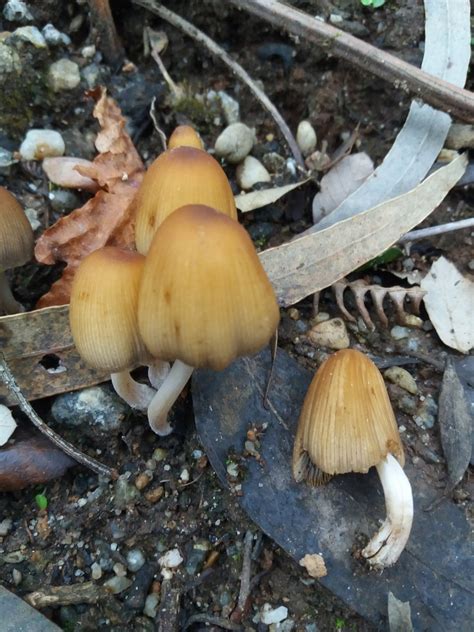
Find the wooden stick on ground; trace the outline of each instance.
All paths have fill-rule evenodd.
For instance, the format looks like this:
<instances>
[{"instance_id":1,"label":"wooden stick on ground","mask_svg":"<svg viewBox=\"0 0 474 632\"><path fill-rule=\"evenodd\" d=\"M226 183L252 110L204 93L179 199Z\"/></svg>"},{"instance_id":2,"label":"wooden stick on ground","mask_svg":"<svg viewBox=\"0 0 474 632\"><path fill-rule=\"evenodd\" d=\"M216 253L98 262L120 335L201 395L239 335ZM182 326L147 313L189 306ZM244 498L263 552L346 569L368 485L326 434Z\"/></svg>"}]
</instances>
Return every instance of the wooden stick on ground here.
<instances>
[{"instance_id":1,"label":"wooden stick on ground","mask_svg":"<svg viewBox=\"0 0 474 632\"><path fill-rule=\"evenodd\" d=\"M275 0L228 0L233 4L293 34L311 41L332 55L345 60L378 77L392 83L395 87L420 99L426 103L450 114L454 117L470 123L474 123L474 94L468 91L424 71L337 28L303 12Z\"/></svg>"},{"instance_id":2,"label":"wooden stick on ground","mask_svg":"<svg viewBox=\"0 0 474 632\"><path fill-rule=\"evenodd\" d=\"M133 3L145 8L159 16L198 42L206 47L211 54L217 57L227 65L241 81L245 83L255 96L274 119L286 141L299 167L306 172L306 169L302 155L294 137L291 131L283 118L275 106L245 70L223 49L204 33L175 13L165 7L155 0L132 0Z\"/></svg>"},{"instance_id":3,"label":"wooden stick on ground","mask_svg":"<svg viewBox=\"0 0 474 632\"><path fill-rule=\"evenodd\" d=\"M117 33L110 7L109 0L88 0L91 17L91 24L97 32L99 39L99 48L104 56L105 60L112 65L119 65L124 58L125 53L119 37Z\"/></svg>"},{"instance_id":4,"label":"wooden stick on ground","mask_svg":"<svg viewBox=\"0 0 474 632\"><path fill-rule=\"evenodd\" d=\"M16 397L21 409L35 426L54 444L79 463L87 467L98 474L114 479L118 476L116 470L109 468L92 458L83 453L66 441L51 429L47 425L39 416L24 396L8 366L3 356L0 352L0 379L4 381L10 390Z\"/></svg>"}]
</instances>

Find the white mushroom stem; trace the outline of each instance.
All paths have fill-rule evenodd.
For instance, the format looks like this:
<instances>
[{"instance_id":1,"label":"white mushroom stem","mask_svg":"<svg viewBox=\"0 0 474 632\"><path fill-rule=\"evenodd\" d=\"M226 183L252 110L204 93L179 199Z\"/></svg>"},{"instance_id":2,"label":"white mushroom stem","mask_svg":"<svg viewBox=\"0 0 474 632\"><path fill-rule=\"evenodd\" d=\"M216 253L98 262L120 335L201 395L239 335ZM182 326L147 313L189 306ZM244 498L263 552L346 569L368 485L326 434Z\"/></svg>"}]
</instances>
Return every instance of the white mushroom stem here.
<instances>
[{"instance_id":1,"label":"white mushroom stem","mask_svg":"<svg viewBox=\"0 0 474 632\"><path fill-rule=\"evenodd\" d=\"M413 497L410 483L398 461L390 453L376 466L384 491L387 517L379 530L371 539L367 546L363 549L362 554L372 566L387 567L392 565L397 561L405 546L410 534L413 517Z\"/></svg>"},{"instance_id":2,"label":"white mushroom stem","mask_svg":"<svg viewBox=\"0 0 474 632\"><path fill-rule=\"evenodd\" d=\"M152 386L157 390L160 388L168 375L171 367L169 362L164 361L157 359L148 364L148 378Z\"/></svg>"},{"instance_id":3,"label":"white mushroom stem","mask_svg":"<svg viewBox=\"0 0 474 632\"><path fill-rule=\"evenodd\" d=\"M171 433L172 429L167 418L169 412L182 390L191 376L194 369L190 366L176 359L166 378L148 407L148 420L153 431L160 436L165 436Z\"/></svg>"},{"instance_id":4,"label":"white mushroom stem","mask_svg":"<svg viewBox=\"0 0 474 632\"><path fill-rule=\"evenodd\" d=\"M126 370L111 374L111 380L116 393L128 404L133 408L145 411L154 397L156 393L154 389L147 385L136 382L131 376L129 371Z\"/></svg>"},{"instance_id":5,"label":"white mushroom stem","mask_svg":"<svg viewBox=\"0 0 474 632\"><path fill-rule=\"evenodd\" d=\"M0 271L0 314L12 314L19 313L24 311L22 306L15 299L11 291L9 283L5 275L5 271Z\"/></svg>"}]
</instances>

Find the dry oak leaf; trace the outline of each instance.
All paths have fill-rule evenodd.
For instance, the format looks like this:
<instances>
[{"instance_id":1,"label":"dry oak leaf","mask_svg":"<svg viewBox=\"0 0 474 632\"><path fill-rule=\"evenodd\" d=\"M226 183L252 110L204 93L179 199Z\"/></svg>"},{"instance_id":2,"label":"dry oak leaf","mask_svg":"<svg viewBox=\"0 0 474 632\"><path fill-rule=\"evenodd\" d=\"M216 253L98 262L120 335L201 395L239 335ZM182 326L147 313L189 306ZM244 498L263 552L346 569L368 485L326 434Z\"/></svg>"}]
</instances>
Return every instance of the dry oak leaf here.
<instances>
[{"instance_id":1,"label":"dry oak leaf","mask_svg":"<svg viewBox=\"0 0 474 632\"><path fill-rule=\"evenodd\" d=\"M100 187L94 197L87 201L85 205L59 220L44 232L38 240L35 249L36 259L41 263L52 265L60 260L67 263L62 276L38 302L38 308L69 303L70 288L76 270L81 260L91 252L106 245L111 245L128 248L132 247L134 242L133 227L133 209L130 204L143 177L144 166L125 128L125 120L119 108L112 98L103 89L97 102L93 113L100 123L101 129L97 136L95 144L99 154L90 165L79 164L75 167L78 173L95 181Z\"/></svg>"}]
</instances>

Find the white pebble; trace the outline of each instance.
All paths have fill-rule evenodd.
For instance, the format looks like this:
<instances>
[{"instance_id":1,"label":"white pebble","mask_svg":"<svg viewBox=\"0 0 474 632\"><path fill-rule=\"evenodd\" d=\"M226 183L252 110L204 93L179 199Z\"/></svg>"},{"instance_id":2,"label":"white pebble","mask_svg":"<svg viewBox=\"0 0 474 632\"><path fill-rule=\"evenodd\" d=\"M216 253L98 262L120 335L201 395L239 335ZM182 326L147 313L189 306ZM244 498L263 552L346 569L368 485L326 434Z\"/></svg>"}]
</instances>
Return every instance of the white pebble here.
<instances>
[{"instance_id":1,"label":"white pebble","mask_svg":"<svg viewBox=\"0 0 474 632\"><path fill-rule=\"evenodd\" d=\"M262 608L261 617L261 622L267 625L270 625L275 623L279 623L283 621L287 618L288 614L288 609L283 606L277 608L273 608L270 604L266 603Z\"/></svg>"},{"instance_id":2,"label":"white pebble","mask_svg":"<svg viewBox=\"0 0 474 632\"><path fill-rule=\"evenodd\" d=\"M406 338L410 335L410 331L408 328L397 325L392 328L390 332L392 338L396 340L400 340L401 339Z\"/></svg>"},{"instance_id":3,"label":"white pebble","mask_svg":"<svg viewBox=\"0 0 474 632\"><path fill-rule=\"evenodd\" d=\"M303 155L307 156L314 152L317 142L317 136L315 131L313 127L309 121L304 120L299 123L297 130L297 133L296 137L297 143Z\"/></svg>"},{"instance_id":4,"label":"white pebble","mask_svg":"<svg viewBox=\"0 0 474 632\"><path fill-rule=\"evenodd\" d=\"M55 28L53 24L49 23L44 26L42 30L42 34L47 43L54 46L62 44L67 46L71 44L71 40L68 35L62 32Z\"/></svg>"},{"instance_id":5,"label":"white pebble","mask_svg":"<svg viewBox=\"0 0 474 632\"><path fill-rule=\"evenodd\" d=\"M410 393L414 395L418 394L418 390L416 382L412 375L405 369L401 367L396 366L392 366L384 372L384 377L391 382L397 385L401 388Z\"/></svg>"},{"instance_id":6,"label":"white pebble","mask_svg":"<svg viewBox=\"0 0 474 632\"><path fill-rule=\"evenodd\" d=\"M168 551L161 557L160 557L158 561L161 567L169 569L178 567L183 561L183 559L178 549L176 548Z\"/></svg>"},{"instance_id":7,"label":"white pebble","mask_svg":"<svg viewBox=\"0 0 474 632\"><path fill-rule=\"evenodd\" d=\"M156 617L157 612L160 599L159 595L155 593L150 593L146 598L143 613L144 615L153 619Z\"/></svg>"},{"instance_id":8,"label":"white pebble","mask_svg":"<svg viewBox=\"0 0 474 632\"><path fill-rule=\"evenodd\" d=\"M100 565L96 562L94 562L91 566L91 575L93 580L97 580L101 578L102 576L102 569Z\"/></svg>"},{"instance_id":9,"label":"white pebble","mask_svg":"<svg viewBox=\"0 0 474 632\"><path fill-rule=\"evenodd\" d=\"M114 576L110 579L104 582L103 586L110 592L113 594L117 594L129 588L132 582L129 578L125 577Z\"/></svg>"},{"instance_id":10,"label":"white pebble","mask_svg":"<svg viewBox=\"0 0 474 632\"><path fill-rule=\"evenodd\" d=\"M233 164L239 164L249 154L253 146L255 139L254 131L244 124L239 122L231 125L224 129L215 142L215 152L217 156L224 159Z\"/></svg>"},{"instance_id":11,"label":"white pebble","mask_svg":"<svg viewBox=\"0 0 474 632\"><path fill-rule=\"evenodd\" d=\"M65 143L60 133L54 130L38 129L33 129L28 131L20 147L20 155L23 160L41 160L46 157L57 156L63 156L65 149Z\"/></svg>"},{"instance_id":12,"label":"white pebble","mask_svg":"<svg viewBox=\"0 0 474 632\"><path fill-rule=\"evenodd\" d=\"M143 553L138 549L133 549L128 552L126 557L128 569L132 572L135 572L141 569L145 563L145 557Z\"/></svg>"},{"instance_id":13,"label":"white pebble","mask_svg":"<svg viewBox=\"0 0 474 632\"><path fill-rule=\"evenodd\" d=\"M36 48L42 49L47 48L47 44L43 36L37 27L31 26L24 26L16 29L11 35L17 37L21 40L27 42L31 44Z\"/></svg>"},{"instance_id":14,"label":"white pebble","mask_svg":"<svg viewBox=\"0 0 474 632\"><path fill-rule=\"evenodd\" d=\"M113 565L113 570L116 576L119 577L125 577L127 574L127 570L125 566L122 563L118 562Z\"/></svg>"},{"instance_id":15,"label":"white pebble","mask_svg":"<svg viewBox=\"0 0 474 632\"><path fill-rule=\"evenodd\" d=\"M54 92L59 92L63 90L71 90L78 86L81 80L78 64L66 58L63 58L50 65L48 72L48 78L50 86Z\"/></svg>"},{"instance_id":16,"label":"white pebble","mask_svg":"<svg viewBox=\"0 0 474 632\"><path fill-rule=\"evenodd\" d=\"M4 7L3 12L3 16L7 21L18 22L24 22L34 19L28 8L25 2L18 0L8 0Z\"/></svg>"},{"instance_id":17,"label":"white pebble","mask_svg":"<svg viewBox=\"0 0 474 632\"><path fill-rule=\"evenodd\" d=\"M0 537L4 537L8 534L12 527L12 519L10 518L4 518L0 523Z\"/></svg>"},{"instance_id":18,"label":"white pebble","mask_svg":"<svg viewBox=\"0 0 474 632\"><path fill-rule=\"evenodd\" d=\"M236 174L236 180L238 184L242 189L247 190L251 189L255 184L265 182L271 182L271 176L261 162L252 156L247 156L243 162L237 167Z\"/></svg>"},{"instance_id":19,"label":"white pebble","mask_svg":"<svg viewBox=\"0 0 474 632\"><path fill-rule=\"evenodd\" d=\"M349 347L350 341L345 322L340 317L317 323L308 333L308 337L313 345L326 347L337 350L344 349Z\"/></svg>"},{"instance_id":20,"label":"white pebble","mask_svg":"<svg viewBox=\"0 0 474 632\"><path fill-rule=\"evenodd\" d=\"M186 467L185 469L183 469L180 475L180 478L181 482L186 483L190 480L190 476L189 471Z\"/></svg>"}]
</instances>

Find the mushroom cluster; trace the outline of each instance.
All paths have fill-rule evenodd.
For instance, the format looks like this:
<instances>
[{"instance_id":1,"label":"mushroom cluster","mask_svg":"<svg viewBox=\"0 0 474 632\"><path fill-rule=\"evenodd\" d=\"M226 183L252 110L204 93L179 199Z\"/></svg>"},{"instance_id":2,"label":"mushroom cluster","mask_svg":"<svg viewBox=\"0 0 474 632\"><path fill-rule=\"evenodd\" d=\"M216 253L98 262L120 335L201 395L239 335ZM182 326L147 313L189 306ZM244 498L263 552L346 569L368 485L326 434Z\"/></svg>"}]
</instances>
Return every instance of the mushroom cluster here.
<instances>
[{"instance_id":1,"label":"mushroom cluster","mask_svg":"<svg viewBox=\"0 0 474 632\"><path fill-rule=\"evenodd\" d=\"M168 413L196 367L222 370L237 357L255 353L268 343L278 327L279 311L274 292L249 236L239 224L232 190L225 174L218 162L203 150L201 140L192 128L180 125L170 137L170 148L158 157L148 170L133 202L136 219L135 234L138 253L107 247L96 251L82 261L73 283L70 305L70 321L73 338L81 357L92 367L111 373L111 379L117 393L134 408L146 410L151 427L160 436L168 435L172 429L167 419ZM134 381L129 372L138 365L149 365L149 379L154 388ZM174 363L170 371L168 361Z\"/></svg>"}]
</instances>

